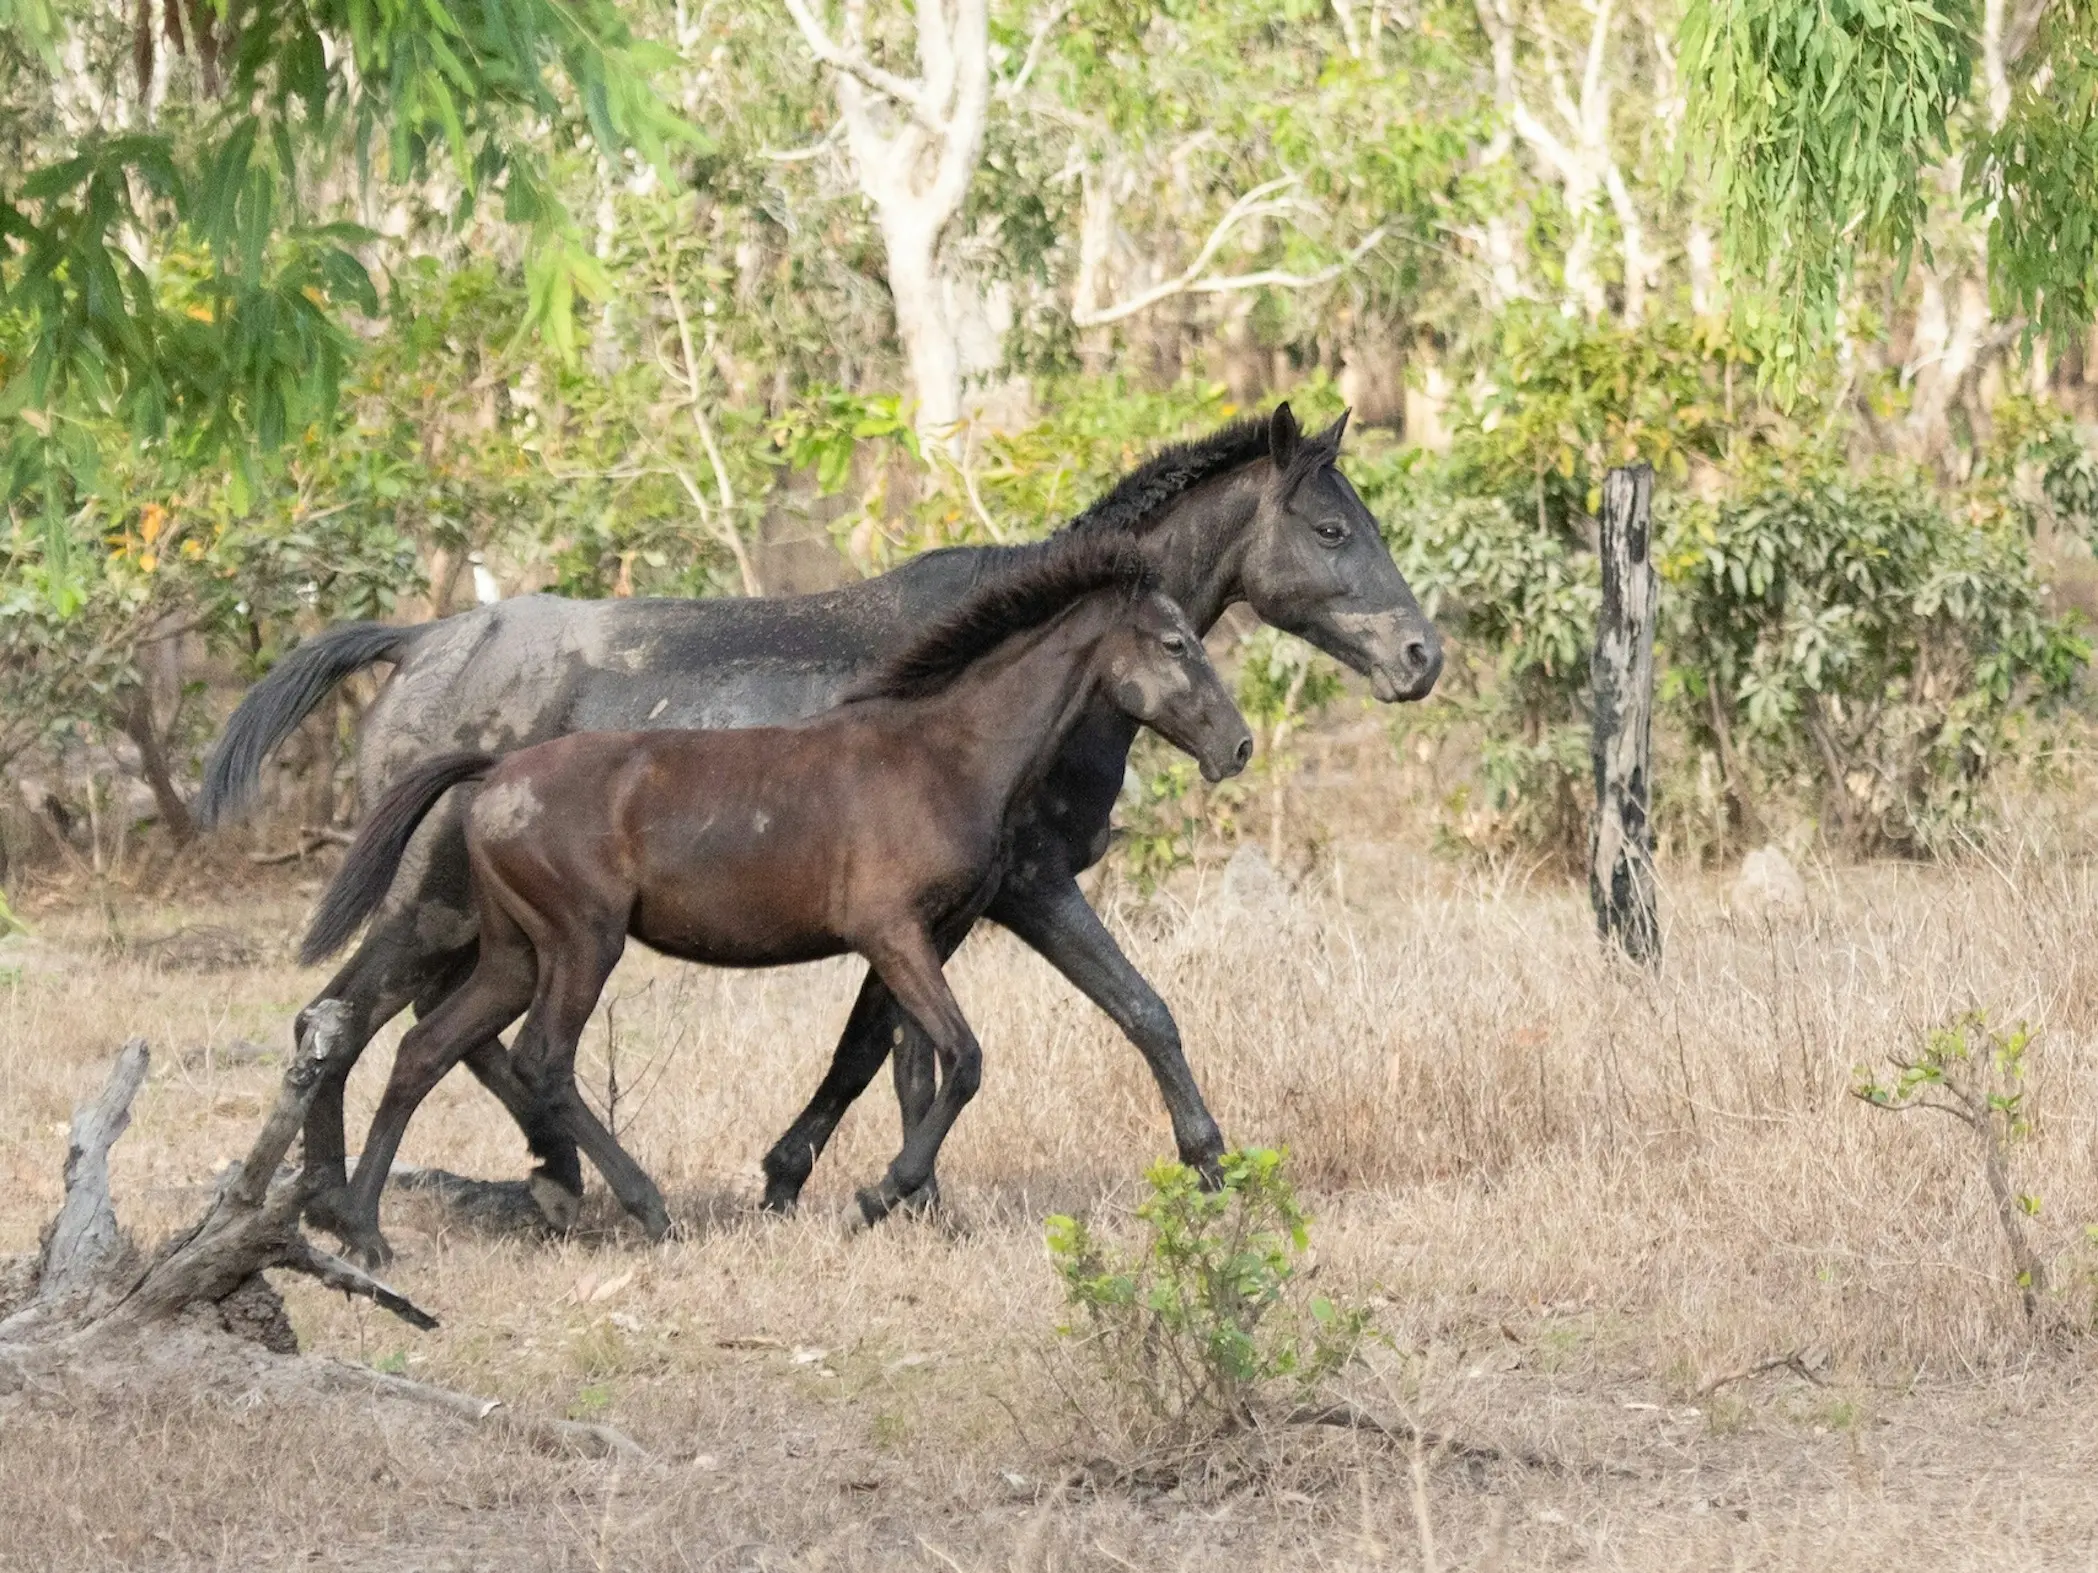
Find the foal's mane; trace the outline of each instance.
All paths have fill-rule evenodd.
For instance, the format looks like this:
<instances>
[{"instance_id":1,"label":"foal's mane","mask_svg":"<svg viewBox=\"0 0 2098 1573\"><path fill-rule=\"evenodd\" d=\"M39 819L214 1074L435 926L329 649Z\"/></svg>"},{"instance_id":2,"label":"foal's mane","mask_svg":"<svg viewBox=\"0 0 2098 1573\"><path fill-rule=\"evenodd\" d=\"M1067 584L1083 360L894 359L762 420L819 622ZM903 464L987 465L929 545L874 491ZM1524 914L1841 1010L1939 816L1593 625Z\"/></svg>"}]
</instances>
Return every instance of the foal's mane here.
<instances>
[{"instance_id":1,"label":"foal's mane","mask_svg":"<svg viewBox=\"0 0 2098 1573\"><path fill-rule=\"evenodd\" d=\"M1157 574L1126 540L1112 535L1062 532L1036 545L1007 548L990 576L920 638L848 691L844 699L923 698L944 690L965 669L1014 636L1042 626L1088 594L1119 587L1133 597L1156 588Z\"/></svg>"}]
</instances>

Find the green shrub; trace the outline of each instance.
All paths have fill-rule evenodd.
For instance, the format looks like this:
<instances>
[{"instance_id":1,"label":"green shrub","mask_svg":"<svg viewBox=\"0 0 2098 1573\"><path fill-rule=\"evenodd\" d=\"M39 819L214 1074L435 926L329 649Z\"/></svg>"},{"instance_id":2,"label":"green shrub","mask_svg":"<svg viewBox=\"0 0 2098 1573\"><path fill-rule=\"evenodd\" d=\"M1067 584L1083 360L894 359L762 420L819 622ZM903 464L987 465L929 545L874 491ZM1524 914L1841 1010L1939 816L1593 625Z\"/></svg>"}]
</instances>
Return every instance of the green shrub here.
<instances>
[{"instance_id":1,"label":"green shrub","mask_svg":"<svg viewBox=\"0 0 2098 1573\"><path fill-rule=\"evenodd\" d=\"M1248 1148L1222 1159L1222 1187L1205 1191L1197 1172L1177 1162L1159 1162L1146 1173L1149 1194L1136 1213L1144 1238L1132 1251L1100 1239L1084 1219L1056 1215L1046 1222L1049 1249L1076 1318L1058 1328L1090 1356L1110 1388L1159 1439L1192 1441L1253 1424L1264 1400L1281 1395L1298 1401L1347 1364L1370 1329L1367 1311L1308 1294L1302 1256L1307 1247L1309 1218L1283 1174L1282 1153Z\"/></svg>"},{"instance_id":2,"label":"green shrub","mask_svg":"<svg viewBox=\"0 0 2098 1573\"><path fill-rule=\"evenodd\" d=\"M2024 526L1984 507L1956 513L1913 474L1856 475L1812 459L1761 466L1731 500L1673 508L1662 526L1664 665L1676 719L1694 743L1715 753L1736 818L1752 829L1764 790L1799 784L1818 800L1824 833L1858 851L1925 852L1976 814L1978 789L2008 753L2035 706L2064 696L2091 652L2068 621L2045 611Z\"/></svg>"}]
</instances>

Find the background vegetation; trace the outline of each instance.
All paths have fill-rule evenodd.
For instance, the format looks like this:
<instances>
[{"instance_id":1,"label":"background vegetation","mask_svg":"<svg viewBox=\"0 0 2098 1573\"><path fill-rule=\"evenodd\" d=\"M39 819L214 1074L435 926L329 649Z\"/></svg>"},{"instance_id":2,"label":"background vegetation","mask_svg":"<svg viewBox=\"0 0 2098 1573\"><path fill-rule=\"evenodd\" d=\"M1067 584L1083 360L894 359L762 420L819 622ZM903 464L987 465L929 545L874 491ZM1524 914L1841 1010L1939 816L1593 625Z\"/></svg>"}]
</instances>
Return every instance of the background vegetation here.
<instances>
[{"instance_id":1,"label":"background vegetation","mask_svg":"<svg viewBox=\"0 0 2098 1573\"><path fill-rule=\"evenodd\" d=\"M2067 0L1981 9L1663 0L887 3L436 3L0 0L0 753L42 829L13 828L11 850L107 863L137 817L189 835L181 800L224 693L329 619L436 616L497 594L772 594L830 583L939 542L1023 538L1053 528L1148 448L1287 394L1319 415L1357 410L1350 469L1456 643L1443 691L1396 736L1461 735L1479 765L1439 810L1451 846L1564 855L1582 836L1586 659L1597 595L1592 516L1607 466L1643 458L1659 469L1667 609L1661 827L1675 850L1716 858L1774 836L1916 855L1970 830L2003 763L2050 759L2089 652L2079 632L2098 476L2077 423L2098 413L2092 342L2093 24ZM1131 802L1139 872L1170 866L1194 831L1281 836L1281 813L1236 815L1160 777ZM1285 775L1288 739L1334 697L1302 651L1251 650L1247 686ZM353 809L336 771L356 694L314 731L290 810L319 824Z\"/></svg>"}]
</instances>

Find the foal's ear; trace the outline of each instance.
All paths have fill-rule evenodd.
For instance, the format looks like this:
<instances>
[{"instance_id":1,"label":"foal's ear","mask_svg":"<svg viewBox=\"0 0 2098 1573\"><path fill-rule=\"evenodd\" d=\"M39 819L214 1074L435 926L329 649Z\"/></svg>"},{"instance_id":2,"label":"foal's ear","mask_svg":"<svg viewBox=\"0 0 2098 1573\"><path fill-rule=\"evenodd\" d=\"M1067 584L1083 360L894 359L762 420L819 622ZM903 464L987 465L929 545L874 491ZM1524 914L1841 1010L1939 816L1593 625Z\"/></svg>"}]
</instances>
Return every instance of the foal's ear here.
<instances>
[{"instance_id":1,"label":"foal's ear","mask_svg":"<svg viewBox=\"0 0 2098 1573\"><path fill-rule=\"evenodd\" d=\"M1295 460L1302 440L1301 432L1290 405L1286 401L1278 406L1271 417L1269 435L1271 460L1278 474L1286 474Z\"/></svg>"}]
</instances>

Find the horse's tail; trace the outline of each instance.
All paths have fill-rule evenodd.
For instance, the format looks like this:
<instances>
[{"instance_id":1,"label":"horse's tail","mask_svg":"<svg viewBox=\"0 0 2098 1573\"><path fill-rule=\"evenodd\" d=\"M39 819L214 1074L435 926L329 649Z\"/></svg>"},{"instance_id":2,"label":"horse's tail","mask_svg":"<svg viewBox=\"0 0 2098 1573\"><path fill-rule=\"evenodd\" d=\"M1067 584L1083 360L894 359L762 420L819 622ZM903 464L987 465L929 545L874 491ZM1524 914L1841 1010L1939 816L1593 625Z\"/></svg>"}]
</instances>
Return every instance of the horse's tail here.
<instances>
[{"instance_id":1,"label":"horse's tail","mask_svg":"<svg viewBox=\"0 0 2098 1573\"><path fill-rule=\"evenodd\" d=\"M240 817L256 795L263 761L313 710L331 689L351 674L378 661L395 659L420 630L360 622L338 626L298 646L244 696L210 755L193 813L200 827L208 829Z\"/></svg>"},{"instance_id":2,"label":"horse's tail","mask_svg":"<svg viewBox=\"0 0 2098 1573\"><path fill-rule=\"evenodd\" d=\"M391 885L414 832L438 800L454 786L484 777L498 763L498 755L469 751L440 756L415 767L375 806L346 854L344 864L323 895L300 949L300 962L311 966L338 951L378 906Z\"/></svg>"}]
</instances>

